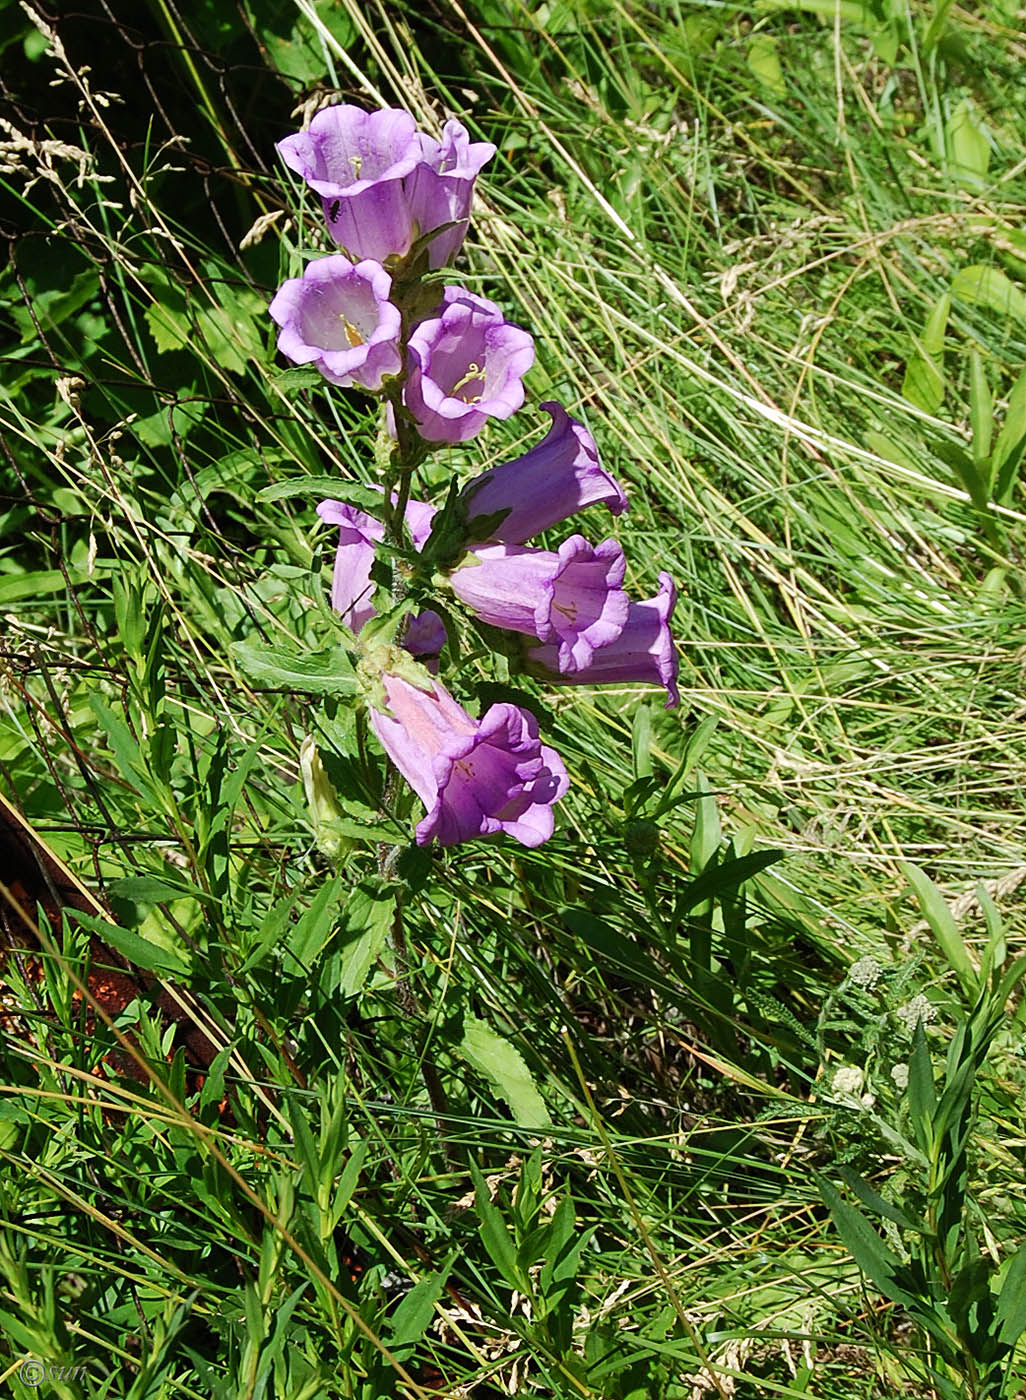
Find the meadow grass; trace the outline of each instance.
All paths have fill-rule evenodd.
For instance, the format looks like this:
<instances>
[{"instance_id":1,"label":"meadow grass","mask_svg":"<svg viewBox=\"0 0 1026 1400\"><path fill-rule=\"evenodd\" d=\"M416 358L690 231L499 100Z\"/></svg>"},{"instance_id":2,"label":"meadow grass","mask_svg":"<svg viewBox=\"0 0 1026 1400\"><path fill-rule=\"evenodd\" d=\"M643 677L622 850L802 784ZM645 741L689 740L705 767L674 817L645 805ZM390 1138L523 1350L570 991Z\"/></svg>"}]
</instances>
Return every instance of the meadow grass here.
<instances>
[{"instance_id":1,"label":"meadow grass","mask_svg":"<svg viewBox=\"0 0 1026 1400\"><path fill-rule=\"evenodd\" d=\"M1013 1395L1026 1374L1014 1355L999 1383L972 1349L1023 1236L1021 1009L992 970L1021 946L1024 825L1022 498L1016 479L1026 434L1026 238L1023 234L1024 47L1014 6L828 3L756 6L439 0L433 7L318 0L177 9L159 0L119 25L101 5L56 22L0 3L9 78L2 217L12 241L0 293L3 334L0 781L41 838L102 901L91 922L31 909L41 951L8 954L0 1134L0 1375L39 1357L53 1395L352 1397L407 1395L681 1397ZM328 478L373 481L375 424L361 401L282 372L265 307L275 287L327 241L309 201L272 152L305 100L406 106L428 130L453 113L499 149L484 178L461 274L537 337L525 410L424 470L428 492L536 442L551 397L585 420L632 503L617 525L638 597L668 568L680 585L681 709L632 687L554 691L494 668L468 638L456 671L464 698L528 692L573 777L551 842L536 850L479 842L428 858L413 851L406 808L381 816L383 759L326 680L343 639L326 601L334 541L313 513ZM201 1082L150 989L105 1021L84 995L92 931L191 999L215 1056ZM417 1016L403 1010L374 848L398 842ZM334 858L319 850L298 759L313 734L345 811ZM854 1181L880 1194L876 1239L909 1270L895 1282L852 1214ZM964 1094L943 1132L924 1087L953 1044L939 1092L965 1064ZM307 675L288 685L258 661L270 646L306 659ZM962 1334L943 1307L966 1292Z\"/></svg>"}]
</instances>

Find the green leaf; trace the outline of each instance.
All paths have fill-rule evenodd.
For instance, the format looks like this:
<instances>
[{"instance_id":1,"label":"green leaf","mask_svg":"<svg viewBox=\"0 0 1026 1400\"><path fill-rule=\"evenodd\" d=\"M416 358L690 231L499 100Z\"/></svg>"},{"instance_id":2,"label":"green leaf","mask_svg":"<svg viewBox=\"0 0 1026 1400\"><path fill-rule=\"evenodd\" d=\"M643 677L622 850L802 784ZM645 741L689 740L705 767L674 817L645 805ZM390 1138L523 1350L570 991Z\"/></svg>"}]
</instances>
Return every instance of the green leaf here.
<instances>
[{"instance_id":1,"label":"green leaf","mask_svg":"<svg viewBox=\"0 0 1026 1400\"><path fill-rule=\"evenodd\" d=\"M994 423L993 398L989 385L983 360L979 352L974 349L970 355L970 421L973 457L976 464L982 464L989 457Z\"/></svg>"},{"instance_id":2,"label":"green leaf","mask_svg":"<svg viewBox=\"0 0 1026 1400\"><path fill-rule=\"evenodd\" d=\"M724 862L703 873L680 892L676 908L678 913L687 912L720 896L726 892L735 890L744 882L785 857L782 849L772 849L750 854Z\"/></svg>"},{"instance_id":3,"label":"green leaf","mask_svg":"<svg viewBox=\"0 0 1026 1400\"><path fill-rule=\"evenodd\" d=\"M1022 1244L1013 1257L1005 1273L996 1305L997 1340L1008 1347L1014 1346L1026 1328L1026 1244Z\"/></svg>"},{"instance_id":4,"label":"green leaf","mask_svg":"<svg viewBox=\"0 0 1026 1400\"><path fill-rule=\"evenodd\" d=\"M508 1041L494 1032L485 1022L468 1015L464 1020L464 1034L458 1050L475 1069L489 1079L498 1095L508 1104L516 1122L522 1127L541 1128L548 1126L551 1120L520 1052Z\"/></svg>"},{"instance_id":5,"label":"green leaf","mask_svg":"<svg viewBox=\"0 0 1026 1400\"><path fill-rule=\"evenodd\" d=\"M287 648L239 642L230 645L231 654L245 672L254 679L266 682L273 688L308 693L339 695L350 694L355 690L355 678L348 656L341 647L318 653L299 653Z\"/></svg>"},{"instance_id":6,"label":"green leaf","mask_svg":"<svg viewBox=\"0 0 1026 1400\"><path fill-rule=\"evenodd\" d=\"M948 167L952 174L964 182L974 187L984 183L990 161L990 143L983 128L976 119L974 104L965 97L954 109L946 121L944 134Z\"/></svg>"},{"instance_id":7,"label":"green leaf","mask_svg":"<svg viewBox=\"0 0 1026 1400\"><path fill-rule=\"evenodd\" d=\"M132 932L99 917L91 915L79 910L69 909L68 914L137 967L147 971L186 974L190 970L180 955L150 942Z\"/></svg>"},{"instance_id":8,"label":"green leaf","mask_svg":"<svg viewBox=\"0 0 1026 1400\"><path fill-rule=\"evenodd\" d=\"M393 1315L391 1328L385 1339L385 1345L402 1360L414 1343L418 1341L432 1321L436 1305L444 1290L448 1269L430 1274L416 1283L397 1306Z\"/></svg>"},{"instance_id":9,"label":"green leaf","mask_svg":"<svg viewBox=\"0 0 1026 1400\"><path fill-rule=\"evenodd\" d=\"M959 271L952 280L951 295L1000 315L1008 316L1019 322L1026 320L1026 296L1004 272L993 266L980 264L967 266Z\"/></svg>"},{"instance_id":10,"label":"green leaf","mask_svg":"<svg viewBox=\"0 0 1026 1400\"><path fill-rule=\"evenodd\" d=\"M260 503L300 496L335 499L364 510L380 512L383 500L382 492L377 488L331 476L307 476L271 484L260 491L256 499Z\"/></svg>"},{"instance_id":11,"label":"green leaf","mask_svg":"<svg viewBox=\"0 0 1026 1400\"><path fill-rule=\"evenodd\" d=\"M512 1238L500 1212L490 1200L487 1186L476 1164L471 1159L468 1163L476 1192L475 1206L479 1221L479 1234L486 1251L505 1282L512 1288L530 1296L531 1290L529 1279L518 1266Z\"/></svg>"},{"instance_id":12,"label":"green leaf","mask_svg":"<svg viewBox=\"0 0 1026 1400\"><path fill-rule=\"evenodd\" d=\"M935 1135L934 1119L936 1114L937 1098L930 1055L921 1019L916 1025L913 1035L913 1045L908 1064L908 1102L911 1121L918 1142L923 1151L930 1155Z\"/></svg>"},{"instance_id":13,"label":"green leaf","mask_svg":"<svg viewBox=\"0 0 1026 1400\"><path fill-rule=\"evenodd\" d=\"M934 934L939 946L967 992L975 999L977 989L977 976L966 950L964 942L948 906L941 893L925 873L911 863L902 863L901 870L912 886L924 917Z\"/></svg>"},{"instance_id":14,"label":"green leaf","mask_svg":"<svg viewBox=\"0 0 1026 1400\"><path fill-rule=\"evenodd\" d=\"M780 61L777 41L772 35L760 32L752 35L748 46L747 59L748 67L760 84L775 96L784 96L788 91Z\"/></svg>"},{"instance_id":15,"label":"green leaf","mask_svg":"<svg viewBox=\"0 0 1026 1400\"><path fill-rule=\"evenodd\" d=\"M1007 411L995 445L992 463L993 478L992 493L995 500L1002 504L1008 504L1012 497L1020 464L1026 451L1026 369L1024 369L1010 392Z\"/></svg>"},{"instance_id":16,"label":"green leaf","mask_svg":"<svg viewBox=\"0 0 1026 1400\"><path fill-rule=\"evenodd\" d=\"M351 892L346 903L346 928L343 934L340 989L343 996L355 996L363 987L374 963L382 952L391 929L395 913L395 896L390 892L364 882Z\"/></svg>"},{"instance_id":17,"label":"green leaf","mask_svg":"<svg viewBox=\"0 0 1026 1400\"><path fill-rule=\"evenodd\" d=\"M340 913L340 896L343 882L339 875L324 882L309 907L299 919L290 934L287 945L290 952L302 968L308 971L337 929Z\"/></svg>"},{"instance_id":18,"label":"green leaf","mask_svg":"<svg viewBox=\"0 0 1026 1400\"><path fill-rule=\"evenodd\" d=\"M860 1211L846 1202L830 1183L816 1173L817 1184L843 1242L860 1269L885 1297L902 1305L921 1316L924 1309L923 1301L908 1292L897 1279L903 1267Z\"/></svg>"},{"instance_id":19,"label":"green leaf","mask_svg":"<svg viewBox=\"0 0 1026 1400\"><path fill-rule=\"evenodd\" d=\"M944 397L944 374L943 355L946 330L951 308L951 294L945 293L932 308L921 335L916 343L916 353L908 359L901 394L911 403L931 415L939 409Z\"/></svg>"}]
</instances>

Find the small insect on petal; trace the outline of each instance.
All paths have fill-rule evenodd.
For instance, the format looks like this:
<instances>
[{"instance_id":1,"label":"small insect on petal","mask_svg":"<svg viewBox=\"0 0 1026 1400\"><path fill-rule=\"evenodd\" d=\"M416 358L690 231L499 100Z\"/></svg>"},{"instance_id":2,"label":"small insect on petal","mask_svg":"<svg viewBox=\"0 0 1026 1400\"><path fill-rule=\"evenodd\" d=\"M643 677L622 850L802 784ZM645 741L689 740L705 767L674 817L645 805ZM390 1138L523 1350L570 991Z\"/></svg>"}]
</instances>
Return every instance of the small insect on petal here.
<instances>
[{"instance_id":1,"label":"small insect on petal","mask_svg":"<svg viewBox=\"0 0 1026 1400\"><path fill-rule=\"evenodd\" d=\"M335 199L329 209L329 221L333 224L337 219L339 214L341 201L339 199Z\"/></svg>"}]
</instances>

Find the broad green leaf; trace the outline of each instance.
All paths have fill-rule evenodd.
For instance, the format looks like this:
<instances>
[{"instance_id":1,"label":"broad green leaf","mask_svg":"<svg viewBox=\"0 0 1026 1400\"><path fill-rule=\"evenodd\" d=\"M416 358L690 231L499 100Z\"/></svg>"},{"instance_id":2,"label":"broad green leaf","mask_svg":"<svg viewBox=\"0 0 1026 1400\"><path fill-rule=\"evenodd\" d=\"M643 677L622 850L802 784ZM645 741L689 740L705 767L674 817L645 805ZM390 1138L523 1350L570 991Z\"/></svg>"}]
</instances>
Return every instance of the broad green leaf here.
<instances>
[{"instance_id":1,"label":"broad green leaf","mask_svg":"<svg viewBox=\"0 0 1026 1400\"><path fill-rule=\"evenodd\" d=\"M676 908L678 912L687 912L727 892L733 892L744 882L768 867L783 859L784 851L777 849L753 853L727 861L704 872L681 891Z\"/></svg>"},{"instance_id":2,"label":"broad green leaf","mask_svg":"<svg viewBox=\"0 0 1026 1400\"><path fill-rule=\"evenodd\" d=\"M1026 1243L1019 1247L1005 1273L996 1305L996 1321L998 1325L998 1341L1010 1347L1014 1346L1026 1328Z\"/></svg>"},{"instance_id":3,"label":"broad green leaf","mask_svg":"<svg viewBox=\"0 0 1026 1400\"><path fill-rule=\"evenodd\" d=\"M508 1041L496 1033L483 1021L468 1015L464 1021L464 1034L458 1050L477 1071L489 1079L498 1095L507 1102L516 1122L522 1127L541 1128L549 1125L550 1119L542 1099L519 1051Z\"/></svg>"},{"instance_id":4,"label":"broad green leaf","mask_svg":"<svg viewBox=\"0 0 1026 1400\"><path fill-rule=\"evenodd\" d=\"M908 360L902 387L902 396L926 413L934 414L944 399L944 373L943 358L946 330L951 308L951 296L945 292L931 310L921 335L917 341L915 353Z\"/></svg>"},{"instance_id":5,"label":"broad green leaf","mask_svg":"<svg viewBox=\"0 0 1026 1400\"><path fill-rule=\"evenodd\" d=\"M308 970L337 930L340 914L340 898L343 882L341 876L335 876L323 884L309 907L304 912L292 930L287 943L289 951L304 970Z\"/></svg>"},{"instance_id":6,"label":"broad green leaf","mask_svg":"<svg viewBox=\"0 0 1026 1400\"><path fill-rule=\"evenodd\" d=\"M984 130L976 118L974 104L965 97L952 111L945 124L945 142L949 169L956 177L973 186L979 185L985 180L990 160L990 144Z\"/></svg>"},{"instance_id":7,"label":"broad green leaf","mask_svg":"<svg viewBox=\"0 0 1026 1400\"><path fill-rule=\"evenodd\" d=\"M267 646L251 643L235 642L230 647L231 654L246 673L254 679L268 683L272 688L307 693L339 695L352 693L355 688L355 678L347 654L340 648L318 653L298 653L284 647Z\"/></svg>"},{"instance_id":8,"label":"broad green leaf","mask_svg":"<svg viewBox=\"0 0 1026 1400\"><path fill-rule=\"evenodd\" d=\"M106 920L79 910L68 910L70 915L136 966L147 971L185 974L190 970L181 955L154 944L134 933Z\"/></svg>"},{"instance_id":9,"label":"broad green leaf","mask_svg":"<svg viewBox=\"0 0 1026 1400\"><path fill-rule=\"evenodd\" d=\"M448 1270L439 1270L421 1279L403 1298L392 1315L391 1328L385 1339L385 1345L402 1360L408 1353L408 1349L420 1338L431 1323L435 1313L435 1306L444 1291Z\"/></svg>"},{"instance_id":10,"label":"broad green leaf","mask_svg":"<svg viewBox=\"0 0 1026 1400\"><path fill-rule=\"evenodd\" d=\"M342 961L340 989L343 996L355 996L363 987L374 963L382 952L389 935L395 915L395 899L393 893L362 883L348 895L345 908L346 926L342 936Z\"/></svg>"},{"instance_id":11,"label":"broad green leaf","mask_svg":"<svg viewBox=\"0 0 1026 1400\"><path fill-rule=\"evenodd\" d=\"M983 264L967 266L959 271L952 280L951 294L974 305L978 305L999 315L1007 315L1019 322L1026 320L1026 294L999 268Z\"/></svg>"},{"instance_id":12,"label":"broad green leaf","mask_svg":"<svg viewBox=\"0 0 1026 1400\"><path fill-rule=\"evenodd\" d=\"M748 43L747 60L749 69L763 87L775 96L786 96L787 88L780 61L777 42L772 35L760 32L753 35Z\"/></svg>"},{"instance_id":13,"label":"broad green leaf","mask_svg":"<svg viewBox=\"0 0 1026 1400\"><path fill-rule=\"evenodd\" d=\"M257 501L262 503L300 496L321 499L326 496L368 511L380 511L382 503L382 492L374 487L331 476L308 476L274 483L262 489L257 496Z\"/></svg>"},{"instance_id":14,"label":"broad green leaf","mask_svg":"<svg viewBox=\"0 0 1026 1400\"><path fill-rule=\"evenodd\" d=\"M530 1295L531 1291L530 1281L518 1265L513 1241L501 1213L489 1198L488 1188L475 1162L471 1158L468 1163L475 1186L475 1208L479 1221L479 1234L486 1250L493 1263L506 1283L515 1290Z\"/></svg>"},{"instance_id":15,"label":"broad green leaf","mask_svg":"<svg viewBox=\"0 0 1026 1400\"><path fill-rule=\"evenodd\" d=\"M912 886L924 917L932 930L939 946L966 990L975 997L977 986L977 976L966 950L964 942L948 906L941 893L925 873L911 863L902 863L901 870Z\"/></svg>"}]
</instances>

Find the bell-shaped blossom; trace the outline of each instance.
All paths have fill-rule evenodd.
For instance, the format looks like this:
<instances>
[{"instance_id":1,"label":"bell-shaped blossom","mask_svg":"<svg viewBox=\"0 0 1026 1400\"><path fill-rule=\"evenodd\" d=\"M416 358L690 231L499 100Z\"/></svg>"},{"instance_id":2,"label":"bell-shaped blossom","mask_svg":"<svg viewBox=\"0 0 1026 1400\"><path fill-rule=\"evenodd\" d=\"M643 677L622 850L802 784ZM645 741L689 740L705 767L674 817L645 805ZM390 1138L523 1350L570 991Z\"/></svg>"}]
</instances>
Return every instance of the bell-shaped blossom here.
<instances>
[{"instance_id":1,"label":"bell-shaped blossom","mask_svg":"<svg viewBox=\"0 0 1026 1400\"><path fill-rule=\"evenodd\" d=\"M443 303L435 315L419 323L410 334L408 345L408 372L404 400L421 436L428 441L454 443L474 438L490 417L509 418L522 404L525 396L521 380L534 361L533 339L526 331L506 321L496 304L458 287L446 287Z\"/></svg>"},{"instance_id":2,"label":"bell-shaped blossom","mask_svg":"<svg viewBox=\"0 0 1026 1400\"><path fill-rule=\"evenodd\" d=\"M465 128L457 120L449 120L443 129L441 143L421 133L422 160L406 182L408 200L418 237L423 237L434 229L442 230L428 245L430 268L437 269L447 265L454 259L462 245L467 232L476 176L495 152L495 146L485 142L472 143Z\"/></svg>"},{"instance_id":3,"label":"bell-shaped blossom","mask_svg":"<svg viewBox=\"0 0 1026 1400\"><path fill-rule=\"evenodd\" d=\"M309 262L301 277L290 279L279 288L268 310L279 327L278 349L297 364L313 364L329 382L344 387L357 385L370 391L380 390L384 377L398 374L402 365L400 346L401 314L390 300L391 277L376 261L353 263L339 253Z\"/></svg>"},{"instance_id":4,"label":"bell-shaped blossom","mask_svg":"<svg viewBox=\"0 0 1026 1400\"><path fill-rule=\"evenodd\" d=\"M448 580L455 594L484 621L497 627L531 635L552 644L560 673L588 667L596 650L615 642L628 620L629 600L622 587L625 570L624 550L611 538L594 547L578 534L565 541L556 552L513 546L496 545L473 549Z\"/></svg>"},{"instance_id":5,"label":"bell-shaped blossom","mask_svg":"<svg viewBox=\"0 0 1026 1400\"><path fill-rule=\"evenodd\" d=\"M496 148L488 143L471 143L465 129L456 121L447 122L440 143L417 131L412 115L398 108L369 111L345 103L320 110L305 130L285 138L277 147L284 161L320 195L329 233L352 257L379 260L405 257L417 239L452 222L429 246L430 267L441 267L456 254L465 236L476 176Z\"/></svg>"},{"instance_id":6,"label":"bell-shaped blossom","mask_svg":"<svg viewBox=\"0 0 1026 1400\"><path fill-rule=\"evenodd\" d=\"M625 626L613 641L595 651L591 663L582 669L564 672L560 667L559 648L552 644L530 649L528 658L543 676L553 682L592 685L611 683L650 683L664 687L668 696L666 709L679 705L677 682L679 662L669 625L676 601L676 590L669 573L660 573L660 592L652 599L630 604Z\"/></svg>"},{"instance_id":7,"label":"bell-shaped blossom","mask_svg":"<svg viewBox=\"0 0 1026 1400\"><path fill-rule=\"evenodd\" d=\"M627 509L627 499L620 484L600 466L595 442L585 426L570 417L560 405L551 402L540 405L553 420L544 440L520 457L492 468L468 483L463 493L471 518L508 510L508 514L491 533L491 539L508 544L520 544L592 504L605 504L615 516Z\"/></svg>"},{"instance_id":8,"label":"bell-shaped blossom","mask_svg":"<svg viewBox=\"0 0 1026 1400\"><path fill-rule=\"evenodd\" d=\"M381 678L387 709L370 708L371 724L387 754L423 802L427 812L416 828L416 842L422 846L434 840L446 846L478 837L506 832L527 847L537 846L551 836L554 824L551 807L569 787L565 768L557 753L540 742L536 719L527 711L504 702L491 706L481 719L473 720L436 680L428 690L387 671Z\"/></svg>"},{"instance_id":9,"label":"bell-shaped blossom","mask_svg":"<svg viewBox=\"0 0 1026 1400\"><path fill-rule=\"evenodd\" d=\"M317 513L326 523L339 525L339 542L334 563L331 602L347 627L356 635L377 612L372 603L374 588L370 576L377 545L384 537L384 526L379 520L341 501L325 500L318 505ZM424 614L410 624L408 636L425 645L413 654L436 654L445 642L444 628L436 613ZM418 501L409 501L404 516L416 549L421 549L429 534L435 508ZM437 646L427 644L433 640L438 642Z\"/></svg>"}]
</instances>

